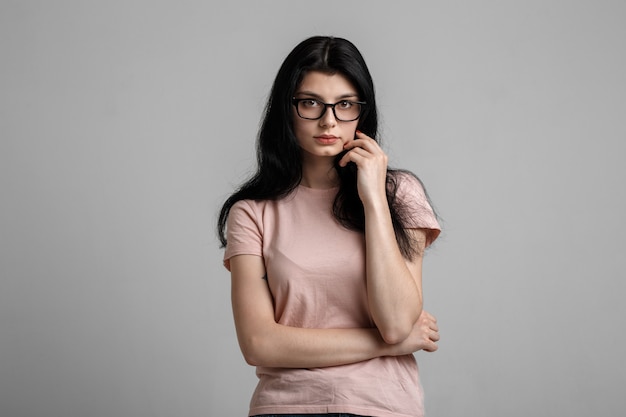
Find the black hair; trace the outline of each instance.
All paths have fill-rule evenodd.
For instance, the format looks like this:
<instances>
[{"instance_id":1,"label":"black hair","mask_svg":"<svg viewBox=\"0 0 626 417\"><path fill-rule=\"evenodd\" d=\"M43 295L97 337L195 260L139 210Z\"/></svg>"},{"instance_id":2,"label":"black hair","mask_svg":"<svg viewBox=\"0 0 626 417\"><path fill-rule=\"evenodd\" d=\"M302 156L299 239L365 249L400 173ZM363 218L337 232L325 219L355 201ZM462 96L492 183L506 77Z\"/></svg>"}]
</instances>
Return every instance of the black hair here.
<instances>
[{"instance_id":1,"label":"black hair","mask_svg":"<svg viewBox=\"0 0 626 417\"><path fill-rule=\"evenodd\" d=\"M312 70L330 74L339 73L348 79L356 89L360 100L367 103L359 119L357 129L378 141L378 119L373 81L366 64L359 50L348 40L335 37L316 36L304 40L291 51L282 64L277 74L267 102L257 140L257 169L253 176L238 188L223 204L218 219L218 237L223 248L226 244L225 228L230 208L239 200L276 200L288 195L300 184L302 177L302 167L301 150L294 133L293 122L292 97L306 74ZM344 227L364 232L365 223L364 208L358 195L356 166L351 162L345 167L339 167L338 162L343 153L335 157L335 166L340 182L339 189L333 204L333 215ZM388 169L387 180L387 195L395 234L402 256L412 260L418 253L418 248L412 240L404 227L408 215L394 198L397 187L397 171Z\"/></svg>"}]
</instances>

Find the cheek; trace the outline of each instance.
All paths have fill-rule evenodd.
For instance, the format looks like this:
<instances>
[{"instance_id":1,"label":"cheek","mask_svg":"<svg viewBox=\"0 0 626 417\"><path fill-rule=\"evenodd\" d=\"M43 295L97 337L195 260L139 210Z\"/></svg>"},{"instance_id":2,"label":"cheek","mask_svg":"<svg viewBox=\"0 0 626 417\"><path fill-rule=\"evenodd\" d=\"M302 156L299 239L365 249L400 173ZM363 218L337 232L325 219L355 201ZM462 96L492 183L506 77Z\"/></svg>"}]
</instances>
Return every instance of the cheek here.
<instances>
[{"instance_id":1,"label":"cheek","mask_svg":"<svg viewBox=\"0 0 626 417\"><path fill-rule=\"evenodd\" d=\"M294 120L293 125L293 129L297 139L300 140L300 136L301 137L303 132L303 128L302 123L296 120Z\"/></svg>"},{"instance_id":2,"label":"cheek","mask_svg":"<svg viewBox=\"0 0 626 417\"><path fill-rule=\"evenodd\" d=\"M358 122L354 121L356 122L350 122L349 125L345 126L345 130L344 131L346 136L353 138L356 136L356 131L358 124Z\"/></svg>"}]
</instances>

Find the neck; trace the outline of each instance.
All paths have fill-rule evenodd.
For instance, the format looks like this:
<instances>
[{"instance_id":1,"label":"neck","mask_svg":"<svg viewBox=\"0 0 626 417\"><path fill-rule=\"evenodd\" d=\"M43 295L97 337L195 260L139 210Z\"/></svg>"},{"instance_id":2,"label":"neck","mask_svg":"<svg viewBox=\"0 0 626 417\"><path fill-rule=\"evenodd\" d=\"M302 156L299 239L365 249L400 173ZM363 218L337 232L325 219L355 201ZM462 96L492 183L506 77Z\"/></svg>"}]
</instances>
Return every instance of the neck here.
<instances>
[{"instance_id":1,"label":"neck","mask_svg":"<svg viewBox=\"0 0 626 417\"><path fill-rule=\"evenodd\" d=\"M302 176L301 185L309 188L320 189L327 189L335 187L339 185L339 181L337 173L333 165L333 156L328 158L317 158L314 160L303 159L302 170Z\"/></svg>"}]
</instances>

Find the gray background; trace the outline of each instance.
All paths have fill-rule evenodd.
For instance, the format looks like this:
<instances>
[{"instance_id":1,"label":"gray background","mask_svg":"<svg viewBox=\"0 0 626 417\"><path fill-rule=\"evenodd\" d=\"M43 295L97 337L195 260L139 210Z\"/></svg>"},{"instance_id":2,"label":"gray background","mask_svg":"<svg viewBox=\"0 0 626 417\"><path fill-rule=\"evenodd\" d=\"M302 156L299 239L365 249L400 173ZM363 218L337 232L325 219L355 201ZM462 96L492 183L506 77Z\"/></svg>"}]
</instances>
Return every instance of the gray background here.
<instances>
[{"instance_id":1,"label":"gray background","mask_svg":"<svg viewBox=\"0 0 626 417\"><path fill-rule=\"evenodd\" d=\"M331 34L351 39L361 49L375 78L382 115L382 134L393 165L414 170L425 182L446 230L427 256L424 279L426 307L440 318L442 341L436 354L418 353L429 416L610 416L626 412L624 236L625 223L626 5L623 1L453 1L445 2L281 1L221 2L155 1L0 1L0 415L9 417L244 416L255 381L254 370L244 363L236 342L229 301L229 281L214 234L215 213L228 193L247 176L254 164L254 140L264 102L280 62L296 43L312 34Z\"/></svg>"}]
</instances>

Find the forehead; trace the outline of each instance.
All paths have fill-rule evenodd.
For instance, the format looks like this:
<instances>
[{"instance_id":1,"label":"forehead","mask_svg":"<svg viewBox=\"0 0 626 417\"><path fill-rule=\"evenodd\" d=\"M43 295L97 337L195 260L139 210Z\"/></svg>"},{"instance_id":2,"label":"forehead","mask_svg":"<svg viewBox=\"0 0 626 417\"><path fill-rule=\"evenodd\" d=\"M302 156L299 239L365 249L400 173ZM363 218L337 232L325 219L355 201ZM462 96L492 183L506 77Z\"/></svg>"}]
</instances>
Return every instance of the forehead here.
<instances>
[{"instance_id":1,"label":"forehead","mask_svg":"<svg viewBox=\"0 0 626 417\"><path fill-rule=\"evenodd\" d=\"M331 74L315 71L311 71L306 74L295 92L303 94L310 93L326 100L332 100L346 97L347 96L357 96L357 91L349 80L343 75L339 73Z\"/></svg>"}]
</instances>

